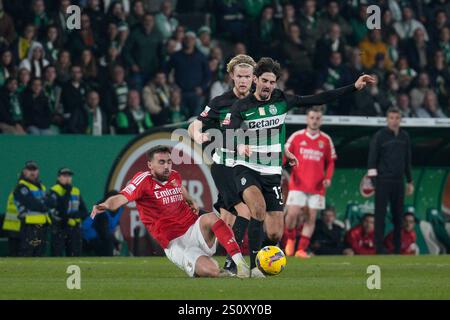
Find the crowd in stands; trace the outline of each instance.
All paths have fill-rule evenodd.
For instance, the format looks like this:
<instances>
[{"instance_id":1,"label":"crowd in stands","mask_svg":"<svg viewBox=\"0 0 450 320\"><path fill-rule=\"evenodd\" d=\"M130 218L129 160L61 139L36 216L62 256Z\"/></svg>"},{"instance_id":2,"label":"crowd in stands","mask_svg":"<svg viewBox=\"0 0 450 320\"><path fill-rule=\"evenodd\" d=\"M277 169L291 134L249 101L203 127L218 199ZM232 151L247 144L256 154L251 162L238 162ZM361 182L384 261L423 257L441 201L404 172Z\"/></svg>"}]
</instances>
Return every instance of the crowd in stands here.
<instances>
[{"instance_id":1,"label":"crowd in stands","mask_svg":"<svg viewBox=\"0 0 450 320\"><path fill-rule=\"evenodd\" d=\"M138 134L154 126L177 123L196 115L209 100L230 88L230 80L225 70L226 63L234 54L247 53L257 59L266 55L279 60L283 66L283 74L278 83L279 88L295 94L310 94L332 89L351 83L362 73L375 74L377 81L375 85L326 106L326 115L343 115L383 116L389 106L398 106L405 117L443 118L450 116L450 2L446 0L386 0L372 1L381 8L381 29L369 30L366 25L370 1L302 0L195 0L187 1L165 0L24 0L0 1L0 132L14 134ZM81 7L80 29L69 29L67 9L71 4Z\"/></svg>"}]
</instances>

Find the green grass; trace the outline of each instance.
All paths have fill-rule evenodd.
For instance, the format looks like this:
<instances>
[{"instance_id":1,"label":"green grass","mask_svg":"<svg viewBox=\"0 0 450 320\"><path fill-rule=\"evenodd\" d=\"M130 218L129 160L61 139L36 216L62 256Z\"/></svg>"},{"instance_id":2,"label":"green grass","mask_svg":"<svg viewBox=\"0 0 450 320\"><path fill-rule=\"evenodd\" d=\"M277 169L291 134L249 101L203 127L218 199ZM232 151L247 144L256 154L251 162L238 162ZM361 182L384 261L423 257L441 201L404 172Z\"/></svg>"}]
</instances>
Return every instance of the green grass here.
<instances>
[{"instance_id":1,"label":"green grass","mask_svg":"<svg viewBox=\"0 0 450 320\"><path fill-rule=\"evenodd\" d=\"M165 258L159 257L133 258L124 257L104 258L6 258L0 259L0 299L450 299L450 255L448 256L397 256L315 257L307 261L289 258L286 269L280 275L263 279L239 279L235 278L209 279L189 278L180 270ZM66 288L67 267L73 264L81 267L81 290L70 290ZM368 266L374 264L379 265L381 269L381 290L369 290L366 286ZM217 259L223 264L223 257Z\"/></svg>"}]
</instances>

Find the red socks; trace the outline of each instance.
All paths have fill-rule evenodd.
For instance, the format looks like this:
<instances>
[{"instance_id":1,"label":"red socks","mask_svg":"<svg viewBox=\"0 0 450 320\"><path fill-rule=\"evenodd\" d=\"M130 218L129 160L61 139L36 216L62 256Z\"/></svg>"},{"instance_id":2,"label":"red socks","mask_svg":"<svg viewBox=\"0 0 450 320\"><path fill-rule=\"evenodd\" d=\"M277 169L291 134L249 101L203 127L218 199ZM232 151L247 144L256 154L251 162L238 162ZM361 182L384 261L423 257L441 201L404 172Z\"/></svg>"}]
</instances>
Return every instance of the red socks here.
<instances>
[{"instance_id":1,"label":"red socks","mask_svg":"<svg viewBox=\"0 0 450 320\"><path fill-rule=\"evenodd\" d=\"M219 219L212 227L212 231L215 235L222 246L232 258L236 254L241 252L239 246L234 237L234 235L230 227L226 224L225 224L223 220Z\"/></svg>"},{"instance_id":2,"label":"red socks","mask_svg":"<svg viewBox=\"0 0 450 320\"><path fill-rule=\"evenodd\" d=\"M297 250L301 250L306 251L309 246L310 242L310 238L305 236L301 235Z\"/></svg>"},{"instance_id":3,"label":"red socks","mask_svg":"<svg viewBox=\"0 0 450 320\"><path fill-rule=\"evenodd\" d=\"M296 230L297 232L296 228L290 229L286 228L285 231L286 236L288 240L295 240L296 238Z\"/></svg>"}]
</instances>

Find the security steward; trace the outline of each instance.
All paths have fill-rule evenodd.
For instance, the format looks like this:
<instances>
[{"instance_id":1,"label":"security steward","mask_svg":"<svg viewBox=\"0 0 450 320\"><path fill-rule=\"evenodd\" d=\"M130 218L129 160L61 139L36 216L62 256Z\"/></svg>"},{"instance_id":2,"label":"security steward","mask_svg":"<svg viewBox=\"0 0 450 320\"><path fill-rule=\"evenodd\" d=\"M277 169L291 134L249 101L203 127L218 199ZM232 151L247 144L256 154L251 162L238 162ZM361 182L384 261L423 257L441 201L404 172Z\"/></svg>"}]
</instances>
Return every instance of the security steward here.
<instances>
[{"instance_id":1,"label":"security steward","mask_svg":"<svg viewBox=\"0 0 450 320\"><path fill-rule=\"evenodd\" d=\"M88 212L84 202L81 197L80 190L72 184L73 172L70 168L60 168L57 174L57 183L50 189L49 196L51 200L52 214L52 256L63 256L65 251L65 256L80 256L82 244L81 227L81 223L84 218L88 216Z\"/></svg>"},{"instance_id":2,"label":"security steward","mask_svg":"<svg viewBox=\"0 0 450 320\"><path fill-rule=\"evenodd\" d=\"M18 216L20 223L20 239L19 250L21 256L30 257L43 256L46 243L48 227L51 223L48 213L48 200L46 196L46 187L40 182L39 175L39 169L37 163L33 161L27 161L23 169L17 185L13 192L13 197L17 210Z\"/></svg>"},{"instance_id":3,"label":"security steward","mask_svg":"<svg viewBox=\"0 0 450 320\"><path fill-rule=\"evenodd\" d=\"M19 256L20 242L20 238L21 222L18 216L18 212L17 207L14 201L14 195L12 191L8 196L7 201L6 212L2 227L4 233L8 239L8 253L7 255L11 257L15 257Z\"/></svg>"}]
</instances>

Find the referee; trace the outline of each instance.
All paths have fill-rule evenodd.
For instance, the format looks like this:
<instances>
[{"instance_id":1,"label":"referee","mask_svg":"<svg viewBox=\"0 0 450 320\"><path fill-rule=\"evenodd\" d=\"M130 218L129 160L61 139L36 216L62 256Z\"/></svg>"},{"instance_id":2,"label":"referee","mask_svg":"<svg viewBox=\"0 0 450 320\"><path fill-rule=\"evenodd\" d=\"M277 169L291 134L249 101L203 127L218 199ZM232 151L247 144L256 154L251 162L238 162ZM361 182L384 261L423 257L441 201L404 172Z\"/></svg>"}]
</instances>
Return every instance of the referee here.
<instances>
[{"instance_id":1,"label":"referee","mask_svg":"<svg viewBox=\"0 0 450 320\"><path fill-rule=\"evenodd\" d=\"M393 239L394 247L394 253L399 255L401 247L401 233L403 209L405 191L404 184L404 178L406 175L406 194L410 195L414 192L414 188L412 180L411 159L411 145L408 133L400 128L401 117L401 113L398 108L392 107L387 110L387 127L380 129L374 136L370 144L368 163L368 175L375 183L375 241L376 251L379 255L385 253L383 245L385 226L385 219L388 203L392 216L392 220L394 227L394 235Z\"/></svg>"}]
</instances>

